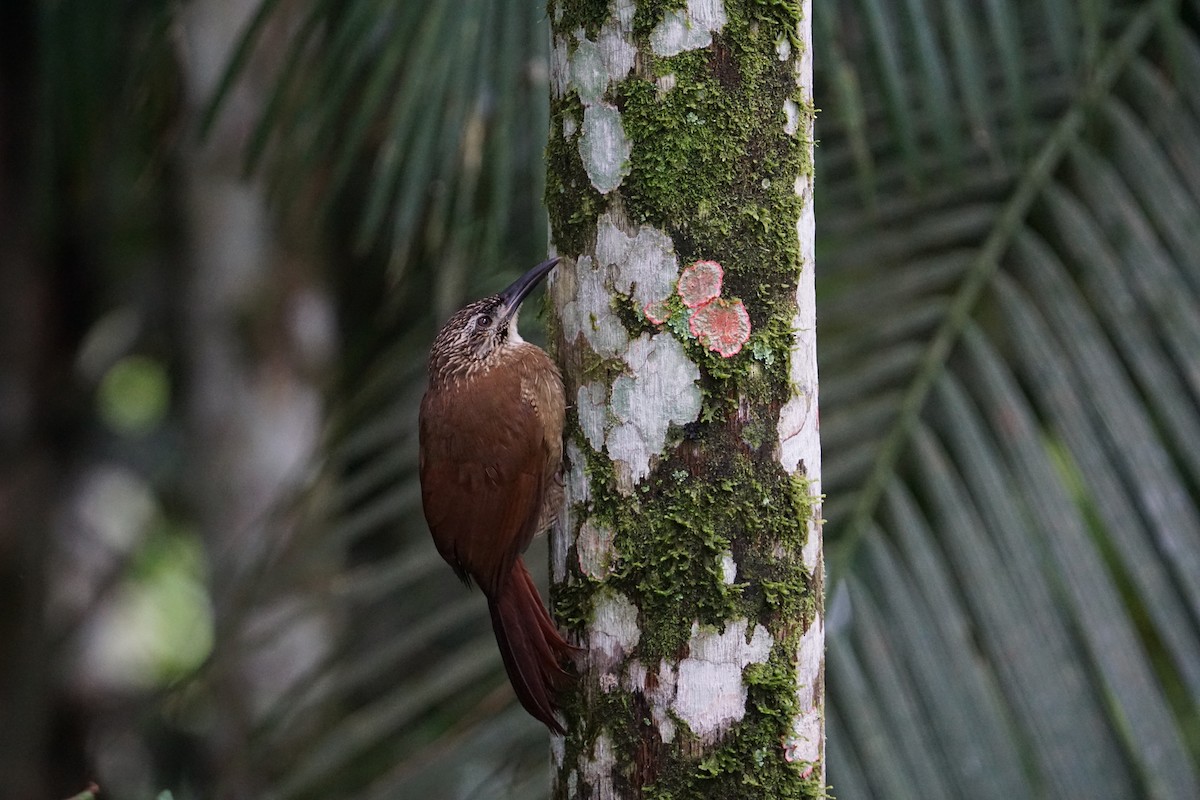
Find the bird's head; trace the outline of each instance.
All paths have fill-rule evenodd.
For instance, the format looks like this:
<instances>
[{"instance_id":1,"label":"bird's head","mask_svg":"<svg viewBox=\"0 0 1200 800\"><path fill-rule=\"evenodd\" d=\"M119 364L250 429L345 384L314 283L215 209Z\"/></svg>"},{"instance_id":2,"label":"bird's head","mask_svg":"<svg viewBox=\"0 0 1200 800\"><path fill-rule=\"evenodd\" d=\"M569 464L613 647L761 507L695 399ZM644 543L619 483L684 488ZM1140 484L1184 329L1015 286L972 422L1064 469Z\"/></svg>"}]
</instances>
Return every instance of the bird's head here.
<instances>
[{"instance_id":1,"label":"bird's head","mask_svg":"<svg viewBox=\"0 0 1200 800\"><path fill-rule=\"evenodd\" d=\"M560 260L556 257L539 264L524 274L501 292L469 303L451 316L435 338L431 352L429 365L431 378L443 380L471 374L475 370L489 366L496 355L506 347L523 342L518 331L518 316L522 301L553 268Z\"/></svg>"}]
</instances>

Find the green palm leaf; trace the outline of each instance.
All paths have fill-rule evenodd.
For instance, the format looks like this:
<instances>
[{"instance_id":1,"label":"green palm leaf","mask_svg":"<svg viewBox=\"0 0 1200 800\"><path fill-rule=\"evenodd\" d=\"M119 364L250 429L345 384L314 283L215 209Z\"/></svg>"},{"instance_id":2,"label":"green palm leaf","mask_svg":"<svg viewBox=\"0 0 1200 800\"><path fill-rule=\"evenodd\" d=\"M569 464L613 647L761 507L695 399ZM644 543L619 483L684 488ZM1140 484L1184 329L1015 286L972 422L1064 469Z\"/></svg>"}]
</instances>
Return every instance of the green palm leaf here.
<instances>
[{"instance_id":1,"label":"green palm leaf","mask_svg":"<svg viewBox=\"0 0 1200 800\"><path fill-rule=\"evenodd\" d=\"M817 211L822 227L836 214L841 234L859 245L826 249L820 264L827 287L822 349L828 527L833 572L850 588L834 596L830 671L831 779L841 797L927 796L1190 797L1200 791L1196 729L1200 540L1194 448L1181 443L1200 440L1200 392L1194 379L1200 299L1190 238L1200 220L1195 184L1182 179L1177 144L1200 134L1193 110L1156 63L1155 35L1166 5L1106 17L1100 44L1086 41L1096 22L1084 19L1074 39L1062 24L1022 33L1021 54L1010 35L1013 10L989 3L996 61L1014 123L1002 129L1006 169L955 185L952 199L932 189L914 200L878 181L878 215L858 214L835 197ZM1075 92L1069 57L1090 49L1092 69ZM1172 32L1181 63L1196 57L1196 37ZM1013 66L1020 65L1035 112L1026 117ZM987 143L976 141L968 162L987 155ZM1051 63L1037 59L1043 46L1057 55ZM858 682L843 686L840 664ZM1147 104L1152 85L1160 104Z\"/></svg>"}]
</instances>

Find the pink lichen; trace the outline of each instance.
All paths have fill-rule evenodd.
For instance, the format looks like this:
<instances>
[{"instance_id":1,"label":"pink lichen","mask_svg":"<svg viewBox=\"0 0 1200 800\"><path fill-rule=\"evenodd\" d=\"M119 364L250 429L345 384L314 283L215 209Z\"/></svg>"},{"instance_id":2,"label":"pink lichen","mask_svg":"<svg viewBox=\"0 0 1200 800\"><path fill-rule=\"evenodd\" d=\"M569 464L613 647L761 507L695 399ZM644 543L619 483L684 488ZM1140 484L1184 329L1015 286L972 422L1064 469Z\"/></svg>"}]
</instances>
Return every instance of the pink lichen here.
<instances>
[{"instance_id":1,"label":"pink lichen","mask_svg":"<svg viewBox=\"0 0 1200 800\"><path fill-rule=\"evenodd\" d=\"M671 312L666 300L653 300L646 304L643 309L643 313L649 321L656 325L662 325L668 320Z\"/></svg>"},{"instance_id":2,"label":"pink lichen","mask_svg":"<svg viewBox=\"0 0 1200 800\"><path fill-rule=\"evenodd\" d=\"M741 300L728 301L722 298L715 298L695 309L690 313L689 330L708 348L727 358L737 354L750 337L751 327L749 316Z\"/></svg>"},{"instance_id":3,"label":"pink lichen","mask_svg":"<svg viewBox=\"0 0 1200 800\"><path fill-rule=\"evenodd\" d=\"M723 270L720 264L714 261L701 260L685 268L678 281L677 291L683 302L688 308L696 308L718 297L721 291L723 276Z\"/></svg>"},{"instance_id":4,"label":"pink lichen","mask_svg":"<svg viewBox=\"0 0 1200 800\"><path fill-rule=\"evenodd\" d=\"M800 778L805 779L809 777L814 773L816 764L810 761L806 761L801 759L802 751L811 749L805 739L797 738L795 736L787 738L783 741L783 745L785 761L789 763L795 763L799 762L803 767Z\"/></svg>"}]
</instances>

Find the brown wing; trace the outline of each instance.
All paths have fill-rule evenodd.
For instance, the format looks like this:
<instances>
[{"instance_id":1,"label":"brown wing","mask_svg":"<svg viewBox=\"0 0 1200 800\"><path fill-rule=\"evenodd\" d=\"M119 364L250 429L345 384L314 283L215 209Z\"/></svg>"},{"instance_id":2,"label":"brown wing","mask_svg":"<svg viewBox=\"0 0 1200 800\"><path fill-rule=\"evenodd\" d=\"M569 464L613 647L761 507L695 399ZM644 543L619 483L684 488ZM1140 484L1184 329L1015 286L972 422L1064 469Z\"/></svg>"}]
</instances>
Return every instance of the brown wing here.
<instances>
[{"instance_id":1,"label":"brown wing","mask_svg":"<svg viewBox=\"0 0 1200 800\"><path fill-rule=\"evenodd\" d=\"M536 532L542 503L546 457L543 427L531 404L522 401L519 379L498 369L454 388L427 393L421 406L420 429L422 499L424 512L440 554L464 580L474 579L488 596L494 596L510 576L514 561Z\"/></svg>"}]
</instances>

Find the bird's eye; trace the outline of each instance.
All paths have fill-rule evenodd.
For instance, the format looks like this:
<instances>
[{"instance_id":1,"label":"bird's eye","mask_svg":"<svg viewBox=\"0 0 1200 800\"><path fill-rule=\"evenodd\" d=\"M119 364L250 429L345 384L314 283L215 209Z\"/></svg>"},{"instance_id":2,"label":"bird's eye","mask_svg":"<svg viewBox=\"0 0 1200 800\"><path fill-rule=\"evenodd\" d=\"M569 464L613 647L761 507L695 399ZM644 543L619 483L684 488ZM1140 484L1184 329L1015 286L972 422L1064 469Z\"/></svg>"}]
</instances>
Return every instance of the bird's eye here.
<instances>
[{"instance_id":1,"label":"bird's eye","mask_svg":"<svg viewBox=\"0 0 1200 800\"><path fill-rule=\"evenodd\" d=\"M493 321L491 316L487 314L482 314L477 317L477 327L482 328L490 327Z\"/></svg>"}]
</instances>

